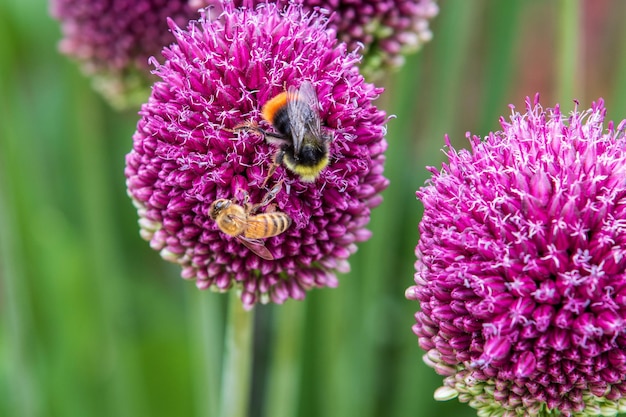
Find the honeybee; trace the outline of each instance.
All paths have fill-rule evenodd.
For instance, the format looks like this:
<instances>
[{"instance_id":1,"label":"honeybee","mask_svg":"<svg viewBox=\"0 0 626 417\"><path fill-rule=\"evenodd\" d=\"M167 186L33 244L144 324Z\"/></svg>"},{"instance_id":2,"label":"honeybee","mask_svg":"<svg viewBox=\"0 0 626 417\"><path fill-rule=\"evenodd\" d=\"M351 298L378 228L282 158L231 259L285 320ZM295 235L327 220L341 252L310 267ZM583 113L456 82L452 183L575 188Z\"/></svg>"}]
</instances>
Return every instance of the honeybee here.
<instances>
[{"instance_id":1,"label":"honeybee","mask_svg":"<svg viewBox=\"0 0 626 417\"><path fill-rule=\"evenodd\" d=\"M249 205L247 193L243 205L239 205L228 199L218 199L210 205L208 215L215 221L222 232L235 237L255 254L266 260L274 260L273 254L264 246L263 239L278 235L284 232L290 227L292 220L285 212L269 211L258 214L254 214L260 207L268 205L280 188L280 183L266 195L261 203Z\"/></svg>"},{"instance_id":2,"label":"honeybee","mask_svg":"<svg viewBox=\"0 0 626 417\"><path fill-rule=\"evenodd\" d=\"M308 81L304 81L299 88L291 86L285 91L270 99L263 107L261 111L262 116L277 132L270 132L250 123L239 126L234 129L248 128L263 134L267 142L278 147L274 157L274 163L270 170L266 182L273 174L277 166L282 164L299 176L303 182L314 182L321 172L329 163L329 144L331 140L331 136L322 132L318 98L314 86Z\"/></svg>"}]
</instances>

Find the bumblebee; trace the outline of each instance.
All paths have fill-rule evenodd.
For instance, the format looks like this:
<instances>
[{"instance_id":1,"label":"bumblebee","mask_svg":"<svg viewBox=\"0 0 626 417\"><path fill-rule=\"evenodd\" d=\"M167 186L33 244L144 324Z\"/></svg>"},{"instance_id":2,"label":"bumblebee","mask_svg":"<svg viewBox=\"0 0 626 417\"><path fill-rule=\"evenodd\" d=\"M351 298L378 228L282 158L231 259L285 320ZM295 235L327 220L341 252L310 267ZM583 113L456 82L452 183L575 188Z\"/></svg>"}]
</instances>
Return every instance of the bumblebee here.
<instances>
[{"instance_id":1,"label":"bumblebee","mask_svg":"<svg viewBox=\"0 0 626 417\"><path fill-rule=\"evenodd\" d=\"M274 128L275 132L270 132L250 124L240 127L254 130L263 134L267 142L278 147L274 157L274 164L268 175L268 179L272 176L277 166L282 164L299 176L303 182L314 182L321 172L329 163L329 144L331 140L330 136L322 132L318 98L314 87L309 81L304 81L299 88L291 86L285 91L270 99L263 107L261 113L263 118Z\"/></svg>"},{"instance_id":2,"label":"bumblebee","mask_svg":"<svg viewBox=\"0 0 626 417\"><path fill-rule=\"evenodd\" d=\"M219 199L214 201L209 208L208 215L215 221L222 232L235 237L254 253L264 259L273 260L274 258L261 239L272 237L283 233L290 227L292 220L286 213L274 211L273 207L268 211L258 214L253 214L261 207L267 205L275 196L279 189L279 184L265 196L262 202L254 205L249 204L247 194L243 205L239 205L228 199Z\"/></svg>"}]
</instances>

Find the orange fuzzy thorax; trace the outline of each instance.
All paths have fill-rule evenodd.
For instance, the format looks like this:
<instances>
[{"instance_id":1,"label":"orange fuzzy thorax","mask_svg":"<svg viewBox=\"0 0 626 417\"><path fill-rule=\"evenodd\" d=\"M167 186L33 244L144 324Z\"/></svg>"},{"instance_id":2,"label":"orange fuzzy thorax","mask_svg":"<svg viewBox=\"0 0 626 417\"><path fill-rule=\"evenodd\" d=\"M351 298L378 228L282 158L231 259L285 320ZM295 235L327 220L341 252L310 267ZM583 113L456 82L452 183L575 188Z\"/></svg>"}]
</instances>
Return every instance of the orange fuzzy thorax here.
<instances>
[{"instance_id":1,"label":"orange fuzzy thorax","mask_svg":"<svg viewBox=\"0 0 626 417\"><path fill-rule=\"evenodd\" d=\"M288 93L284 92L277 95L264 104L261 112L263 117L268 123L273 124L276 113L287 104L287 94Z\"/></svg>"}]
</instances>

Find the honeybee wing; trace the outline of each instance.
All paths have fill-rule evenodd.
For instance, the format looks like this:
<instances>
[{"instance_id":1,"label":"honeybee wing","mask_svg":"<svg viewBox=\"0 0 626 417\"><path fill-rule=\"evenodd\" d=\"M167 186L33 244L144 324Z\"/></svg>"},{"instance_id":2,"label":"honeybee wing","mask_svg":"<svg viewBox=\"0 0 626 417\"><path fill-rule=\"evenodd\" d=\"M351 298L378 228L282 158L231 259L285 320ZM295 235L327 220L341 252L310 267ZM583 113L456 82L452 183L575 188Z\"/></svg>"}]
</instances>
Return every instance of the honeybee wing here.
<instances>
[{"instance_id":1,"label":"honeybee wing","mask_svg":"<svg viewBox=\"0 0 626 417\"><path fill-rule=\"evenodd\" d=\"M287 108L295 153L297 155L301 148L305 134L309 131L312 136L322 138L321 129L321 122L319 114L319 102L317 94L313 85L308 81L304 81L299 88L289 86L287 93Z\"/></svg>"},{"instance_id":2,"label":"honeybee wing","mask_svg":"<svg viewBox=\"0 0 626 417\"><path fill-rule=\"evenodd\" d=\"M226 215L238 228L239 229L243 229L244 231L247 226L248 218L244 216L238 214L230 213Z\"/></svg>"},{"instance_id":3,"label":"honeybee wing","mask_svg":"<svg viewBox=\"0 0 626 417\"><path fill-rule=\"evenodd\" d=\"M258 239L253 239L242 236L238 236L237 239L244 245L254 253L260 257L267 260L273 260L274 258L271 252L267 249L262 241Z\"/></svg>"}]
</instances>

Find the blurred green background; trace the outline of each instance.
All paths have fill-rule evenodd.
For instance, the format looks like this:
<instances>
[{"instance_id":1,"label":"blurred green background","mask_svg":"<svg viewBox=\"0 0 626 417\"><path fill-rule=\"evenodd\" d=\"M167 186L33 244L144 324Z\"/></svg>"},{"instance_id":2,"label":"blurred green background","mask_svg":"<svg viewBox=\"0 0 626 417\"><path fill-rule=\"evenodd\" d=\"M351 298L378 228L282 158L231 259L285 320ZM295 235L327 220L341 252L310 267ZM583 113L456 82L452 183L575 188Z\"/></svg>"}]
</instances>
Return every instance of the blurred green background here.
<instances>
[{"instance_id":1,"label":"blurred green background","mask_svg":"<svg viewBox=\"0 0 626 417\"><path fill-rule=\"evenodd\" d=\"M139 237L136 212L126 194L123 167L137 120L136 112L115 113L91 88L74 63L56 52L61 29L49 16L46 0L3 0L0 9L0 416L215 416L226 296L197 290L194 285L179 278L179 268L164 261ZM524 97L539 92L545 108L560 102L567 113L577 98L584 109L599 97L605 98L609 120L626 119L626 2L619 0L471 0L440 0L440 15L430 24L435 38L384 83L387 89L379 104L398 118L389 121L387 175L392 180L383 205L374 211L371 225L374 235L351 260L352 273L341 276L339 289L312 290L305 301L256 308L255 361L251 416L395 417L474 416L476 412L455 400L437 404L431 396L443 379L422 363L422 352L411 329L418 304L404 299L404 290L412 284L414 256L421 207L414 194L428 176L424 166L441 164L444 133L458 146L466 146L465 131L483 136L499 127L497 117L510 115L509 102L523 112Z\"/></svg>"}]
</instances>

